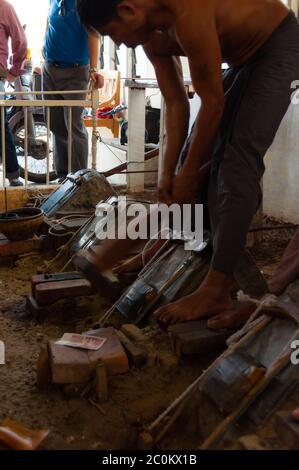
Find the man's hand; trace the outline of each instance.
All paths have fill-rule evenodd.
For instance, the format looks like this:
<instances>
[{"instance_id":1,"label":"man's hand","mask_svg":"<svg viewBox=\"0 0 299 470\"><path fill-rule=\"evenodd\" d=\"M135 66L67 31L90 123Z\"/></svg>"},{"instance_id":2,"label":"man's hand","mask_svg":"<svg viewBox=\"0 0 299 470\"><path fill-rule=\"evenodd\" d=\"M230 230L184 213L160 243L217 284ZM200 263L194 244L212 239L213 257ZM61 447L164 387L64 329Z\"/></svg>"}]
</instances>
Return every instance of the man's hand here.
<instances>
[{"instance_id":1,"label":"man's hand","mask_svg":"<svg viewBox=\"0 0 299 470\"><path fill-rule=\"evenodd\" d=\"M190 204L196 202L198 194L199 188L199 178L198 174L188 175L182 173L175 176L173 183L171 198L171 203L186 204Z\"/></svg>"},{"instance_id":2,"label":"man's hand","mask_svg":"<svg viewBox=\"0 0 299 470\"><path fill-rule=\"evenodd\" d=\"M90 75L90 77L95 87L95 88L99 89L103 88L104 84L104 78L100 73L96 72L91 72Z\"/></svg>"}]
</instances>

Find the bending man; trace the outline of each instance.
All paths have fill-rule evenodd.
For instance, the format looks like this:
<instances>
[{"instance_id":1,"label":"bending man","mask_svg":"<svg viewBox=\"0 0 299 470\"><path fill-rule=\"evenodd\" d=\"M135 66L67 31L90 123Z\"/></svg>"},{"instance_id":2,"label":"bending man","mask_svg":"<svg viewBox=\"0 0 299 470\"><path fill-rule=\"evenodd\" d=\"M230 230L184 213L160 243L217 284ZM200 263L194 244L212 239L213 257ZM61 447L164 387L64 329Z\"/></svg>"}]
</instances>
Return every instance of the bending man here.
<instances>
[{"instance_id":1,"label":"bending man","mask_svg":"<svg viewBox=\"0 0 299 470\"><path fill-rule=\"evenodd\" d=\"M223 327L222 319L232 308L230 290L233 274L244 246L251 222L261 202L260 181L264 171L263 158L273 141L281 121L290 105L291 97L291 83L299 77L299 25L295 15L279 0L187 0L101 0L77 0L80 19L89 29L111 37L118 44L134 47L141 44L155 69L160 88L166 103L166 128L168 136L159 188L159 202L191 203L195 201L203 185L201 170L211 159L211 168L208 190L208 204L213 236L213 257L210 271L201 286L191 295L160 309L156 314L163 322L181 322L210 317L210 327ZM194 87L201 99L201 107L186 151L186 145L189 117L189 106L178 56L187 56ZM117 252L112 242L104 245L100 257L88 256L88 260L102 271L113 265ZM182 169L178 173L177 166L184 146L185 157ZM223 78L220 66L227 61L229 68Z\"/></svg>"}]
</instances>

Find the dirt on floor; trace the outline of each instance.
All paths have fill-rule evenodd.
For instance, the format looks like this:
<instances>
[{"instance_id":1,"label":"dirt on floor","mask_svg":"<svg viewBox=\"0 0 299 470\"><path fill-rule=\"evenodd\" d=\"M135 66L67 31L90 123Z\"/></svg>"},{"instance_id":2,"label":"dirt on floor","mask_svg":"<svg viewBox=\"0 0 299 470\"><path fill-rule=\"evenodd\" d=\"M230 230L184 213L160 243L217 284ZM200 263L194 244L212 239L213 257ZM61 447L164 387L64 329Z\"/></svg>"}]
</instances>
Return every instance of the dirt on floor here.
<instances>
[{"instance_id":1,"label":"dirt on floor","mask_svg":"<svg viewBox=\"0 0 299 470\"><path fill-rule=\"evenodd\" d=\"M143 426L150 423L182 392L192 383L216 356L190 358L179 364L174 361L169 363L163 359L166 353L171 352L170 342L166 334L155 325L146 328L144 332L154 344L157 351L157 357L151 367L147 366L141 369L132 369L129 374L112 378L109 382L109 401L102 405L103 413L93 406L87 399L82 399L74 393L53 385L41 390L36 386L36 366L41 344L53 338L60 338L64 332L81 332L92 328L92 326L109 307L107 303L98 297L60 302L54 309L45 322L39 323L26 313L25 300L30 291L30 278L43 263L44 259L39 254L22 258L8 266L0 266L0 340L4 341L6 348L6 365L0 367L0 422L8 417L34 429L50 429L50 434L41 446L45 449L87 449L136 449L137 434ZM250 249L258 265L268 279L270 279L284 250L294 231L289 229L265 232L263 240Z\"/></svg>"}]
</instances>

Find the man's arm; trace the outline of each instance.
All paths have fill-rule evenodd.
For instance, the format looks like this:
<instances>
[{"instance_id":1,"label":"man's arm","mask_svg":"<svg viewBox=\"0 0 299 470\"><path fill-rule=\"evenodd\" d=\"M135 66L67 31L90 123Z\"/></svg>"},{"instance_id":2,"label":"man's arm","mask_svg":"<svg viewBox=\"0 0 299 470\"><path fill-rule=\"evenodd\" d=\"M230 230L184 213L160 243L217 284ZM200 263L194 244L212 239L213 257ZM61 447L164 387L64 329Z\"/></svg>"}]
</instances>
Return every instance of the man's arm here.
<instances>
[{"instance_id":1,"label":"man's arm","mask_svg":"<svg viewBox=\"0 0 299 470\"><path fill-rule=\"evenodd\" d=\"M88 41L90 60L90 64L91 72L90 76L96 88L102 88L104 84L104 80L102 76L96 71L98 67L99 55L99 38L95 34L89 33L88 34Z\"/></svg>"},{"instance_id":2,"label":"man's arm","mask_svg":"<svg viewBox=\"0 0 299 470\"><path fill-rule=\"evenodd\" d=\"M213 146L217 131L219 127L223 112L224 106L224 93L223 89L221 65L222 59L215 18L210 2L200 2L203 6L196 4L197 8L189 8L179 18L176 25L176 30L179 42L189 60L191 76L194 87L201 100L201 107L198 115L188 156L182 172L186 175L196 174L203 164L210 160ZM194 5L194 0L190 0Z\"/></svg>"},{"instance_id":3,"label":"man's arm","mask_svg":"<svg viewBox=\"0 0 299 470\"><path fill-rule=\"evenodd\" d=\"M12 66L9 71L10 76L14 78L19 75L22 71L26 57L28 48L26 36L23 28L21 24L13 7L7 4L4 8L9 8L7 18L7 27L8 33L11 39L12 51Z\"/></svg>"},{"instance_id":4,"label":"man's arm","mask_svg":"<svg viewBox=\"0 0 299 470\"><path fill-rule=\"evenodd\" d=\"M147 55L154 67L160 89L165 100L166 112L165 120L166 128L166 144L163 162L161 179L159 183L159 200L162 202L168 202L171 196L173 180L179 157L188 133L190 112L187 94L184 84L182 69L180 59L167 53L165 46L168 37L158 33L151 43L148 43L144 48Z\"/></svg>"}]
</instances>

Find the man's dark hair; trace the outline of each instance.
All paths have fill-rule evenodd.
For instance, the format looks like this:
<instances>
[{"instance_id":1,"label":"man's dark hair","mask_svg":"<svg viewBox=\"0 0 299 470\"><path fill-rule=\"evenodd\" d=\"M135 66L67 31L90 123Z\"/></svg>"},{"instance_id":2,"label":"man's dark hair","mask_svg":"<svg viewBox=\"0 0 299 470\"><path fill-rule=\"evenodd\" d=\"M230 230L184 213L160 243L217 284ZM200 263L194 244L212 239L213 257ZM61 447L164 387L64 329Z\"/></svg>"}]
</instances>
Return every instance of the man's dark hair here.
<instances>
[{"instance_id":1,"label":"man's dark hair","mask_svg":"<svg viewBox=\"0 0 299 470\"><path fill-rule=\"evenodd\" d=\"M120 4L122 0L77 0L77 8L81 23L89 30L94 30L98 31L102 27L112 20L118 18L117 12L117 8L118 4Z\"/></svg>"}]
</instances>

